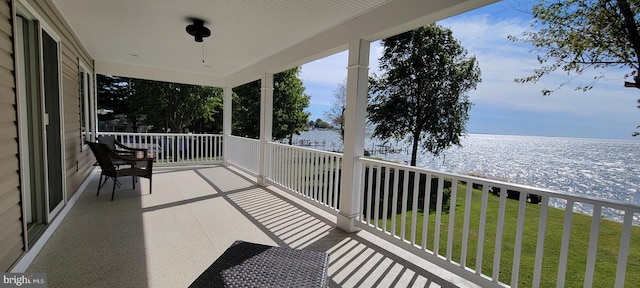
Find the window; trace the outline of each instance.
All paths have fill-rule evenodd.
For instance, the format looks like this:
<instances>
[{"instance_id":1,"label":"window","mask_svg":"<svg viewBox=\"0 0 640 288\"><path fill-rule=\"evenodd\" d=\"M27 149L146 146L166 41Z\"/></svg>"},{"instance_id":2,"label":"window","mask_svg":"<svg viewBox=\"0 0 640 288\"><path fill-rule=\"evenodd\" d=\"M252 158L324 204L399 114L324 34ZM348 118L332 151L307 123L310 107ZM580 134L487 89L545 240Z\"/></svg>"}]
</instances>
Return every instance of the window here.
<instances>
[{"instance_id":1,"label":"window","mask_svg":"<svg viewBox=\"0 0 640 288\"><path fill-rule=\"evenodd\" d=\"M94 115L95 115L92 103L94 102L93 93L93 87L92 74L86 66L81 62L79 62L79 71L78 75L79 79L79 96L80 124L81 150L87 149L86 142L95 140L95 125L93 125L95 121Z\"/></svg>"}]
</instances>

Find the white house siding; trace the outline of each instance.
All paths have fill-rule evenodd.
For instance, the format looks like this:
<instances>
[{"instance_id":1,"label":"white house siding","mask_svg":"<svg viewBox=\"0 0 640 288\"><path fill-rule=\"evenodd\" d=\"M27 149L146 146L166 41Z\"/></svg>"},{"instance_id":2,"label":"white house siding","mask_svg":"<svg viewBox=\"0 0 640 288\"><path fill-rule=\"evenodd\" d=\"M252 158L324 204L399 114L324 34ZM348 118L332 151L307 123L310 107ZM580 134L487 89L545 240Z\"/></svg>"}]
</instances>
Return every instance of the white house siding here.
<instances>
[{"instance_id":1,"label":"white house siding","mask_svg":"<svg viewBox=\"0 0 640 288\"><path fill-rule=\"evenodd\" d=\"M11 267L25 251L24 243L21 204L19 153L14 68L12 7L16 6L15 1L3 0L0 4L0 271L9 271ZM41 17L40 21L44 22L56 32L61 38L60 48L61 54L62 99L64 123L63 124L65 157L64 161L66 177L66 192L67 198L72 197L91 170L94 161L90 151L81 147L80 130L80 97L78 79L78 64L80 59L92 69L93 61L50 0L29 0L25 2Z\"/></svg>"},{"instance_id":2,"label":"white house siding","mask_svg":"<svg viewBox=\"0 0 640 288\"><path fill-rule=\"evenodd\" d=\"M87 175L95 162L89 148L82 150L80 134L80 99L78 77L78 62L80 59L92 69L93 67L93 61L78 39L73 33L70 27L50 0L29 0L28 3L43 19L39 20L46 22L62 39L60 44L61 56L62 74L61 72L63 92L62 92L64 112L63 114L64 120L63 126L64 132L65 165L67 198L71 198Z\"/></svg>"},{"instance_id":3,"label":"white house siding","mask_svg":"<svg viewBox=\"0 0 640 288\"><path fill-rule=\"evenodd\" d=\"M0 1L0 271L7 271L10 267L20 256L24 250L22 231L20 200L18 147L17 136L17 123L16 102L12 37L13 33L11 3L6 1Z\"/></svg>"}]
</instances>

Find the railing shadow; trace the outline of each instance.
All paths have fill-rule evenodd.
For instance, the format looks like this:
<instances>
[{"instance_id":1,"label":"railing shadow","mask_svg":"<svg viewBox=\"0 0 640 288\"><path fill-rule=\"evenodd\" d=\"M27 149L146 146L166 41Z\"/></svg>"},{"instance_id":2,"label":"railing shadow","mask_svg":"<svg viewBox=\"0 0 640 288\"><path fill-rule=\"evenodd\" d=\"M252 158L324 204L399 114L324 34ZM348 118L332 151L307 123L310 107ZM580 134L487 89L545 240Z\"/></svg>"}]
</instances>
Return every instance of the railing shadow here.
<instances>
[{"instance_id":1,"label":"railing shadow","mask_svg":"<svg viewBox=\"0 0 640 288\"><path fill-rule=\"evenodd\" d=\"M396 287L400 286L409 287L419 286L428 287L434 283L442 287L459 287L452 283L371 241L360 235L346 233L335 227L335 219L328 219L333 217L320 210L314 211L301 202L294 201L280 191L268 187L257 190L251 193L236 193L240 191L224 191L203 173L196 169L194 171L231 205L273 241L280 246L326 252L330 255L329 275L331 287L369 287L376 286ZM235 170L226 168L237 176L249 182L254 182L254 180Z\"/></svg>"}]
</instances>

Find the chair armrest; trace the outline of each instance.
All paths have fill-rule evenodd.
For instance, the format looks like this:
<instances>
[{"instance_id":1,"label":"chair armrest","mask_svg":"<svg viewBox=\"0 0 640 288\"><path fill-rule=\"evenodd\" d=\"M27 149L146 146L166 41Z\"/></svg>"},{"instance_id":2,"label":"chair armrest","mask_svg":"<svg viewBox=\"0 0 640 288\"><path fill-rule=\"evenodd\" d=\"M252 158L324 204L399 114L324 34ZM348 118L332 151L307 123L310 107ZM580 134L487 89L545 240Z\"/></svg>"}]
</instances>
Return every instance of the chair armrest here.
<instances>
[{"instance_id":1,"label":"chair armrest","mask_svg":"<svg viewBox=\"0 0 640 288\"><path fill-rule=\"evenodd\" d=\"M144 152L144 156L146 159L149 155L148 150L147 148L140 148L130 147L125 145L118 141L113 142L116 146L116 148L124 149L122 150L117 150L116 152L124 154L124 153L128 153L133 154L134 158L136 152Z\"/></svg>"}]
</instances>

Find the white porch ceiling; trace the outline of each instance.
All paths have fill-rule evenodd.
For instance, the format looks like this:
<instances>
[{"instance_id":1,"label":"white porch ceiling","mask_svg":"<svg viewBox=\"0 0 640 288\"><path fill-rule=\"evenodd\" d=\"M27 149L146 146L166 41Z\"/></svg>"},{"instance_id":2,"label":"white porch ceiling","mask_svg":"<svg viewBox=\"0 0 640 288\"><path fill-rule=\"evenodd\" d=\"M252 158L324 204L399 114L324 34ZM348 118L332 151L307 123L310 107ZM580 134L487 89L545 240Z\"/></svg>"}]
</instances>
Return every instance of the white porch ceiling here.
<instances>
[{"instance_id":1,"label":"white porch ceiling","mask_svg":"<svg viewBox=\"0 0 640 288\"><path fill-rule=\"evenodd\" d=\"M346 49L348 42L357 39L375 40L390 36L488 4L495 0L300 0L58 0L53 1L96 62L96 73L214 86L234 86L258 79L262 73L270 72L274 73L321 58ZM190 22L189 17L202 18L213 35L198 44L184 29Z\"/></svg>"}]
</instances>

